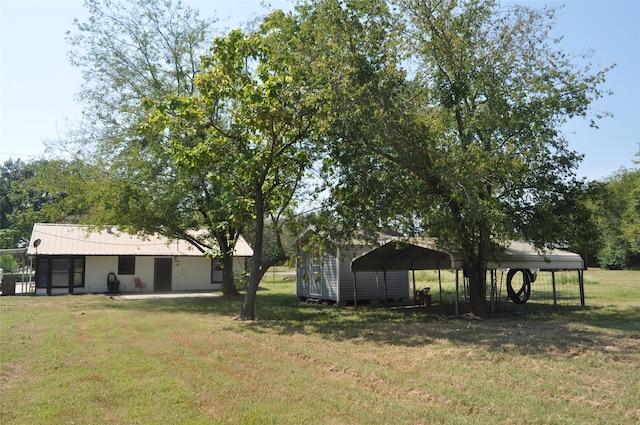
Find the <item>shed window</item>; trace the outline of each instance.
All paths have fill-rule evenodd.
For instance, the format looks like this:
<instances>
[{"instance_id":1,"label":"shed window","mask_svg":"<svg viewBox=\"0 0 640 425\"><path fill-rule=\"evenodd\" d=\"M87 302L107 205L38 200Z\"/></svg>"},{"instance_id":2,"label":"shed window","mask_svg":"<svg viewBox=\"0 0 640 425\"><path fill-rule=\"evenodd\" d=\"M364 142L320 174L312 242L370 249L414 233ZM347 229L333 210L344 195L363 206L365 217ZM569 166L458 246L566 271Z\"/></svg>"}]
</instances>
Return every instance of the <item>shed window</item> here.
<instances>
[{"instance_id":1,"label":"shed window","mask_svg":"<svg viewBox=\"0 0 640 425\"><path fill-rule=\"evenodd\" d=\"M118 275L131 275L135 274L135 256L119 256L118 263Z\"/></svg>"}]
</instances>

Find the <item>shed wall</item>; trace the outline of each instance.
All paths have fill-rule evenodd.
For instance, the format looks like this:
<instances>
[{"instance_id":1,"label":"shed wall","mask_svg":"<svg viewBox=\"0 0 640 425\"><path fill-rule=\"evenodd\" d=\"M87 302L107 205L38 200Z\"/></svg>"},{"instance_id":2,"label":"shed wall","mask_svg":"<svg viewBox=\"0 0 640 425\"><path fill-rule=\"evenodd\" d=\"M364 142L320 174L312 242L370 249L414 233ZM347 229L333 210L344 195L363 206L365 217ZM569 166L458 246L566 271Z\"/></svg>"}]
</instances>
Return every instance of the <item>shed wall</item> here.
<instances>
[{"instance_id":1,"label":"shed wall","mask_svg":"<svg viewBox=\"0 0 640 425\"><path fill-rule=\"evenodd\" d=\"M352 259L366 251L367 247L348 247L324 255L319 259L309 252L299 252L296 279L297 298L301 300L312 299L333 302L343 305L354 303L354 284L355 282L358 302L365 302L391 300L408 300L410 296L409 280L407 271L386 272L386 289L385 287L384 272L360 272L355 275L350 268Z\"/></svg>"},{"instance_id":2,"label":"shed wall","mask_svg":"<svg viewBox=\"0 0 640 425\"><path fill-rule=\"evenodd\" d=\"M298 256L298 263L296 269L296 291L299 299L306 299L311 298L323 300L334 301L338 301L338 288L336 283L338 278L337 262L336 255L333 253L318 256L308 252L300 252Z\"/></svg>"}]
</instances>

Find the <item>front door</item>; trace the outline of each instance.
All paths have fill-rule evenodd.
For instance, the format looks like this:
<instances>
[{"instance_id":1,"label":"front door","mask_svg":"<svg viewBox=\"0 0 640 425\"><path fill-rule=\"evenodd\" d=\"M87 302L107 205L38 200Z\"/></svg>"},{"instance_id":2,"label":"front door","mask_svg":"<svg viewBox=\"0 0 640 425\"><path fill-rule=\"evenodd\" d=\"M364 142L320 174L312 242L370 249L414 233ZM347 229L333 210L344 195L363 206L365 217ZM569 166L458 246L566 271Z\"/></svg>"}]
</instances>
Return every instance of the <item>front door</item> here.
<instances>
[{"instance_id":1,"label":"front door","mask_svg":"<svg viewBox=\"0 0 640 425\"><path fill-rule=\"evenodd\" d=\"M170 292L172 289L172 258L154 258L154 292Z\"/></svg>"}]
</instances>

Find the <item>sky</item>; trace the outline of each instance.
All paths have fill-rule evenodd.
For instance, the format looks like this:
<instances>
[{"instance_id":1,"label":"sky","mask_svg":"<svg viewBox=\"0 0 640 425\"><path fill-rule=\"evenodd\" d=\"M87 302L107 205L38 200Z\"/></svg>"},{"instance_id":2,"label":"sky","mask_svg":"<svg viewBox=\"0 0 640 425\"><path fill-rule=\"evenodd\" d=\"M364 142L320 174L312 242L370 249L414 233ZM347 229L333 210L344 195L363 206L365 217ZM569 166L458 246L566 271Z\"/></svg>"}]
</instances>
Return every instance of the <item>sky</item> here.
<instances>
[{"instance_id":1,"label":"sky","mask_svg":"<svg viewBox=\"0 0 640 425\"><path fill-rule=\"evenodd\" d=\"M81 118L82 106L74 100L82 82L80 71L69 64L67 54L70 47L65 40L65 32L73 29L73 18L83 19L87 16L82 0L0 0L0 162L19 158L25 161L46 157L44 141L56 141ZM598 122L598 129L591 128L586 120L574 119L562 128L571 148L585 155L584 159L577 171L578 176L593 180L603 180L622 168L637 168L634 162L640 160L636 155L640 150L640 0L610 1L567 0L563 2L543 0L524 0L515 2L533 7L564 6L557 14L557 24L553 34L563 37L562 48L568 53L593 52L589 62L597 69L615 64L602 88L614 93L592 104L593 111L605 111L614 115ZM219 17L225 27L239 27L250 17L265 13L260 0L201 0L184 2L199 10L201 17ZM291 9L291 2L287 0L269 0L269 4L274 8Z\"/></svg>"}]
</instances>

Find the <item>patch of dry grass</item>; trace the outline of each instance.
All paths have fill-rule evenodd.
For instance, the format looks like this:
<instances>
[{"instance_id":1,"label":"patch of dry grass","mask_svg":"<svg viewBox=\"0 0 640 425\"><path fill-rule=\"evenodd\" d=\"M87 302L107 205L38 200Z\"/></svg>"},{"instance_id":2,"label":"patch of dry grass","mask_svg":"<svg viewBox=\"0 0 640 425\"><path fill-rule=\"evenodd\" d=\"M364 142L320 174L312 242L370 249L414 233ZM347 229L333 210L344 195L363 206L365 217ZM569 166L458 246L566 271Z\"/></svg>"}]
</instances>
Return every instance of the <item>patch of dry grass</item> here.
<instances>
[{"instance_id":1,"label":"patch of dry grass","mask_svg":"<svg viewBox=\"0 0 640 425\"><path fill-rule=\"evenodd\" d=\"M601 271L596 282L588 284L588 309L571 307L524 315L508 315L485 321L436 315L413 309L345 309L296 303L292 281L265 284L258 295L257 322L234 321L240 302L222 299L114 300L104 296L0 297L1 390L0 422L17 424L96 423L125 424L151 423L220 424L433 424L527 424L640 423L637 395L640 391L640 308L628 291L635 295L637 274L611 276Z\"/></svg>"}]
</instances>

